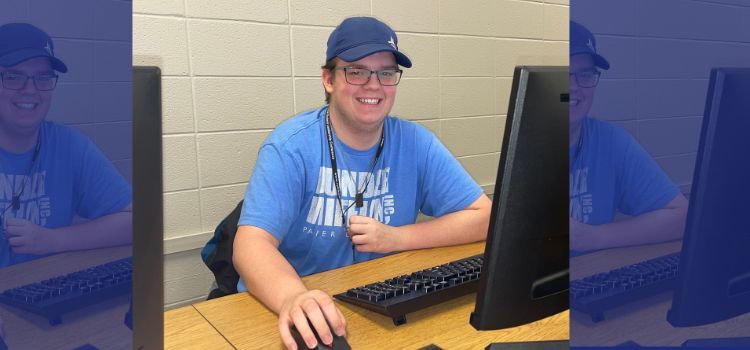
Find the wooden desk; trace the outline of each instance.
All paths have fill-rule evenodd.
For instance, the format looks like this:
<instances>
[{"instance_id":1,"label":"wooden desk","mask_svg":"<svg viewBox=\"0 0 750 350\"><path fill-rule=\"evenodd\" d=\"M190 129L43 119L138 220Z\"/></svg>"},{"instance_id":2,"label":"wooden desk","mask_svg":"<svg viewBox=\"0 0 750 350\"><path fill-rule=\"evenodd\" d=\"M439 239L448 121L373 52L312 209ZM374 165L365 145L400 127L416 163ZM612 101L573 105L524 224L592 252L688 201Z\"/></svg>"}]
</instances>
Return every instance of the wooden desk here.
<instances>
[{"instance_id":1,"label":"wooden desk","mask_svg":"<svg viewBox=\"0 0 750 350\"><path fill-rule=\"evenodd\" d=\"M233 348L211 325L195 308L191 306L168 311L164 313L165 325L164 333L165 343L165 349L173 349L178 350L190 348L203 349L211 349L220 350Z\"/></svg>"},{"instance_id":2,"label":"wooden desk","mask_svg":"<svg viewBox=\"0 0 750 350\"><path fill-rule=\"evenodd\" d=\"M129 297L124 296L62 315L63 323L52 327L47 319L0 303L0 315L5 323L6 336L5 341L10 349L70 349L89 344L101 349L126 349L132 346L132 332L124 324L124 318L129 306ZM131 256L131 246L64 253L0 269L0 291L19 286L40 281L44 279L65 274L92 266Z\"/></svg>"},{"instance_id":3,"label":"wooden desk","mask_svg":"<svg viewBox=\"0 0 750 350\"><path fill-rule=\"evenodd\" d=\"M572 310L570 314L571 330L571 346L609 346L616 345L632 340L642 346L678 346L688 339L732 337L750 337L750 314L743 315L718 323L704 326L679 328L672 327L666 320L667 311L671 308L672 294L668 292L645 299L641 301L616 308L604 313L605 319L598 323L593 323L588 315ZM682 250L680 241L666 243L634 247L611 249L573 258L570 265L571 279L578 279L587 276Z\"/></svg>"},{"instance_id":4,"label":"wooden desk","mask_svg":"<svg viewBox=\"0 0 750 350\"><path fill-rule=\"evenodd\" d=\"M388 349L392 348L415 349L434 344L446 349L481 349L492 342L569 339L569 324L567 311L527 325L504 330L478 332L469 323L469 316L474 307L475 293L408 315L406 324L396 327L388 317L344 303L336 302L348 322L347 339L353 349ZM434 266L446 262L482 253L484 249L484 242L455 247L449 247L407 252L305 277L303 281L310 289L320 289L332 295L343 292L349 288ZM232 345L239 349L281 349L277 317L248 293L241 293L193 305ZM165 339L165 343L170 345L177 339Z\"/></svg>"}]
</instances>

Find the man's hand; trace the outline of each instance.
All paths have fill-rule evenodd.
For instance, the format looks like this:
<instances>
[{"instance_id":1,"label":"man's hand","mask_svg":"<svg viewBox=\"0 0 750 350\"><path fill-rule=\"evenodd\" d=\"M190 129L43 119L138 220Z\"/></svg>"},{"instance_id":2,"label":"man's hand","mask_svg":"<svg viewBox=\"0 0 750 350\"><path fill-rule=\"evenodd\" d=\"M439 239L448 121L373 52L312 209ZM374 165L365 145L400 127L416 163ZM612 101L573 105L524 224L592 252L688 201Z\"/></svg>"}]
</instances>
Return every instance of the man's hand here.
<instances>
[{"instance_id":1,"label":"man's hand","mask_svg":"<svg viewBox=\"0 0 750 350\"><path fill-rule=\"evenodd\" d=\"M14 252L24 254L45 254L55 252L56 243L52 230L35 224L26 220L14 218L7 218L5 225L5 236Z\"/></svg>"},{"instance_id":2,"label":"man's hand","mask_svg":"<svg viewBox=\"0 0 750 350\"><path fill-rule=\"evenodd\" d=\"M579 222L571 217L569 220L569 230L570 249L576 251L585 251L597 249L597 241L598 237L594 231L595 226Z\"/></svg>"},{"instance_id":3,"label":"man's hand","mask_svg":"<svg viewBox=\"0 0 750 350\"><path fill-rule=\"evenodd\" d=\"M349 228L348 233L358 252L365 252L388 253L395 251L400 250L398 241L399 237L398 228L381 223L373 218L361 216L352 216L349 220Z\"/></svg>"},{"instance_id":4,"label":"man's hand","mask_svg":"<svg viewBox=\"0 0 750 350\"><path fill-rule=\"evenodd\" d=\"M318 344L309 324L308 319L323 342L327 345L331 345L333 338L331 327L337 336L345 336L346 322L342 314L335 305L333 299L327 294L319 290L312 290L297 295L285 301L279 313L279 331L283 342L288 350L296 350L297 346L289 328L294 325L309 348L315 348Z\"/></svg>"}]
</instances>

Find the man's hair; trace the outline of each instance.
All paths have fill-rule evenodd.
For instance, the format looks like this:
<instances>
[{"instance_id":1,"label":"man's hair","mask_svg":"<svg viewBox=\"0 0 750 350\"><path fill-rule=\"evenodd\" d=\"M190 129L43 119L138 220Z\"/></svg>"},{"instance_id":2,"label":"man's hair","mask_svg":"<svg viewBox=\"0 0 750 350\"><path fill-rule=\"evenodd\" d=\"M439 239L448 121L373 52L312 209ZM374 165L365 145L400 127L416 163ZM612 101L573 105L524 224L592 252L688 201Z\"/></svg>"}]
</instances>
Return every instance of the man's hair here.
<instances>
[{"instance_id":1,"label":"man's hair","mask_svg":"<svg viewBox=\"0 0 750 350\"><path fill-rule=\"evenodd\" d=\"M327 61L325 65L321 66L321 68L327 70L331 71L331 74L333 74L333 70L336 66L337 58L335 57ZM324 88L325 100L326 104L330 104L330 100L331 96L325 89L325 86Z\"/></svg>"}]
</instances>

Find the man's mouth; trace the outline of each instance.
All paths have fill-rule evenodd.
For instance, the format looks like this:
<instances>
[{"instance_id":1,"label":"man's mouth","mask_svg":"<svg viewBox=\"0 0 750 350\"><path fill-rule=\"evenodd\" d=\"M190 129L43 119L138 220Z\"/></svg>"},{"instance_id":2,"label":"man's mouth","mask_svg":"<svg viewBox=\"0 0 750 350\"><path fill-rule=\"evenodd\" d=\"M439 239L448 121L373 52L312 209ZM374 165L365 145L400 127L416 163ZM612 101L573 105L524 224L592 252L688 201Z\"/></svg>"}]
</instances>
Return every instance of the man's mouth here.
<instances>
[{"instance_id":1,"label":"man's mouth","mask_svg":"<svg viewBox=\"0 0 750 350\"><path fill-rule=\"evenodd\" d=\"M28 110L34 110L39 104L40 103L24 102L17 102L12 104L19 109Z\"/></svg>"},{"instance_id":2,"label":"man's mouth","mask_svg":"<svg viewBox=\"0 0 750 350\"><path fill-rule=\"evenodd\" d=\"M377 98L357 98L357 102L358 101L361 103L369 105L375 105L379 104L382 100L383 99Z\"/></svg>"},{"instance_id":3,"label":"man's mouth","mask_svg":"<svg viewBox=\"0 0 750 350\"><path fill-rule=\"evenodd\" d=\"M580 102L580 100L578 99L571 98L569 101L570 106L577 106Z\"/></svg>"}]
</instances>

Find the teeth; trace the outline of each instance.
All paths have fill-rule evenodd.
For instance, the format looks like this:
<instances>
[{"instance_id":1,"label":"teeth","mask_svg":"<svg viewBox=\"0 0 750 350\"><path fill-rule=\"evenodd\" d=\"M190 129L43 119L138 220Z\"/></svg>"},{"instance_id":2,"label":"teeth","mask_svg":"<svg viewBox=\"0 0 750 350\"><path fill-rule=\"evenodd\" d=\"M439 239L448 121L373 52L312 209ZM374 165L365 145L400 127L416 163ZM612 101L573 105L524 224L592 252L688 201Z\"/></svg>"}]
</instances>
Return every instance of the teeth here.
<instances>
[{"instance_id":1,"label":"teeth","mask_svg":"<svg viewBox=\"0 0 750 350\"><path fill-rule=\"evenodd\" d=\"M362 103L367 104L374 105L379 103L380 99L374 98L358 98L357 100Z\"/></svg>"},{"instance_id":2,"label":"teeth","mask_svg":"<svg viewBox=\"0 0 750 350\"><path fill-rule=\"evenodd\" d=\"M569 102L571 106L576 106L579 102L579 100L575 100L571 99Z\"/></svg>"},{"instance_id":3,"label":"teeth","mask_svg":"<svg viewBox=\"0 0 750 350\"><path fill-rule=\"evenodd\" d=\"M15 106L21 109L33 109L38 105L35 103L16 103Z\"/></svg>"}]
</instances>

